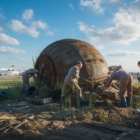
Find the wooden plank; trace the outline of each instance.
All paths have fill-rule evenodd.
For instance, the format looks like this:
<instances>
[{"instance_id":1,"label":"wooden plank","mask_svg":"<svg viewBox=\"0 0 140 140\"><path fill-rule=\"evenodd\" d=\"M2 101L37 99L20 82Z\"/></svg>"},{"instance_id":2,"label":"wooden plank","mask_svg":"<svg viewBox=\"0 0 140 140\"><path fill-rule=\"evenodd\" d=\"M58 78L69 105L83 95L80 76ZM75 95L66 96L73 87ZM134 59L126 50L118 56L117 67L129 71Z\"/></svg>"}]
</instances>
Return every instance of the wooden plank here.
<instances>
[{"instance_id":1,"label":"wooden plank","mask_svg":"<svg viewBox=\"0 0 140 140\"><path fill-rule=\"evenodd\" d=\"M26 117L30 115L31 114L26 114L19 117L16 118L18 119L25 118Z\"/></svg>"},{"instance_id":2,"label":"wooden plank","mask_svg":"<svg viewBox=\"0 0 140 140\"><path fill-rule=\"evenodd\" d=\"M19 127L23 124L27 122L28 120L27 119L25 120L14 127L10 127L4 130L2 133L4 133L8 132L11 128L15 128L15 129Z\"/></svg>"},{"instance_id":3,"label":"wooden plank","mask_svg":"<svg viewBox=\"0 0 140 140\"><path fill-rule=\"evenodd\" d=\"M125 132L119 135L120 136L115 139L118 140L119 140L123 137L133 132L134 131L136 130L134 129L128 132Z\"/></svg>"},{"instance_id":4,"label":"wooden plank","mask_svg":"<svg viewBox=\"0 0 140 140\"><path fill-rule=\"evenodd\" d=\"M14 120L23 118L28 116L29 115L31 114L26 114L24 115L23 115L19 117L10 117L4 116L0 117L0 120Z\"/></svg>"},{"instance_id":5,"label":"wooden plank","mask_svg":"<svg viewBox=\"0 0 140 140\"><path fill-rule=\"evenodd\" d=\"M87 123L85 122L82 124L86 123L84 124L92 125L100 127L109 129L117 131L127 132L133 130L132 128L128 128L124 127L111 124L99 123L101 124L97 123ZM81 124L80 123L80 125L81 125Z\"/></svg>"},{"instance_id":6,"label":"wooden plank","mask_svg":"<svg viewBox=\"0 0 140 140\"><path fill-rule=\"evenodd\" d=\"M16 117L12 117L2 116L1 118L0 116L0 120L16 120L18 118Z\"/></svg>"},{"instance_id":7,"label":"wooden plank","mask_svg":"<svg viewBox=\"0 0 140 140\"><path fill-rule=\"evenodd\" d=\"M20 123L16 126L13 128L18 128L19 127L23 124L27 122L28 120L27 119L25 120L24 121Z\"/></svg>"},{"instance_id":8,"label":"wooden plank","mask_svg":"<svg viewBox=\"0 0 140 140\"><path fill-rule=\"evenodd\" d=\"M126 138L130 138L136 140L140 140L140 136L133 134L129 133L131 134L127 134L127 135L123 137Z\"/></svg>"},{"instance_id":9,"label":"wooden plank","mask_svg":"<svg viewBox=\"0 0 140 140\"><path fill-rule=\"evenodd\" d=\"M131 133L134 134L135 134L140 136L140 130L136 130Z\"/></svg>"},{"instance_id":10,"label":"wooden plank","mask_svg":"<svg viewBox=\"0 0 140 140\"><path fill-rule=\"evenodd\" d=\"M41 105L49 103L52 103L52 98L50 96L49 98L37 99L32 99L31 101L32 103L37 105Z\"/></svg>"},{"instance_id":11,"label":"wooden plank","mask_svg":"<svg viewBox=\"0 0 140 140\"><path fill-rule=\"evenodd\" d=\"M128 138L124 138L124 137L119 140L133 140L135 139Z\"/></svg>"}]
</instances>

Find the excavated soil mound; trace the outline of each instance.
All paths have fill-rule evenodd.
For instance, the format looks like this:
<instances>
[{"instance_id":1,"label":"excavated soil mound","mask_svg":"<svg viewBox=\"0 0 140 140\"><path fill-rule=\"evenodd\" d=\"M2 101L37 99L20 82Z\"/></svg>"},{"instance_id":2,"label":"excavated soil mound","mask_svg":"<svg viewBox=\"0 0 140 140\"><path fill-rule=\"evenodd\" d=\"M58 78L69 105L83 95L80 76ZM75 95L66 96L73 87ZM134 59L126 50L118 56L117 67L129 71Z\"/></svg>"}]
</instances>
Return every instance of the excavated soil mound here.
<instances>
[{"instance_id":1,"label":"excavated soil mound","mask_svg":"<svg viewBox=\"0 0 140 140\"><path fill-rule=\"evenodd\" d=\"M101 85L97 86L96 91L96 93L100 95L100 96L105 96L109 99L112 100L118 100L119 96L119 89L120 83L118 82L113 82L110 87L108 87L103 93L103 89L104 85ZM124 97L127 97L127 92L126 90ZM136 89L137 88L133 87L133 91L136 91ZM101 94L102 92L102 95Z\"/></svg>"}]
</instances>

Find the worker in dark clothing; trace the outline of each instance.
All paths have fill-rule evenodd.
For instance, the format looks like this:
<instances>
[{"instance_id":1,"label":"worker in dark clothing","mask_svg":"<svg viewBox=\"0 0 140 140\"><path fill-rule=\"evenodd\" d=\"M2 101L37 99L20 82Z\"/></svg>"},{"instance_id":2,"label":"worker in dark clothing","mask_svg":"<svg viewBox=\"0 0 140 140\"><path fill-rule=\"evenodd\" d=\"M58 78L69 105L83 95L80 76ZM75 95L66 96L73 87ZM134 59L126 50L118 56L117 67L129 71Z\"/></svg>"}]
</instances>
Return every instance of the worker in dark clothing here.
<instances>
[{"instance_id":1,"label":"worker in dark clothing","mask_svg":"<svg viewBox=\"0 0 140 140\"><path fill-rule=\"evenodd\" d=\"M138 82L140 82L140 72L137 73ZM140 61L138 61L138 67L140 67Z\"/></svg>"},{"instance_id":2,"label":"worker in dark clothing","mask_svg":"<svg viewBox=\"0 0 140 140\"><path fill-rule=\"evenodd\" d=\"M140 61L138 61L138 65L140 68Z\"/></svg>"},{"instance_id":3,"label":"worker in dark clothing","mask_svg":"<svg viewBox=\"0 0 140 140\"><path fill-rule=\"evenodd\" d=\"M119 66L118 68L114 70L114 71L111 75L103 90L103 92L104 92L106 88L110 86L112 81L115 80L119 81L120 83L120 88L119 95L121 99L121 102L123 107L127 107L128 104L128 106L131 105L132 95L132 84L133 80L131 75L123 70L122 67L123 66ZM125 92L127 89L127 96L125 100L124 96ZM127 103L126 101L127 99Z\"/></svg>"},{"instance_id":4,"label":"worker in dark clothing","mask_svg":"<svg viewBox=\"0 0 140 140\"><path fill-rule=\"evenodd\" d=\"M36 73L38 73L39 70L36 68L37 69L30 68L32 69L26 70L27 71L23 72L22 77L23 81L22 94L23 92L25 96L28 96L29 94L29 90L30 86L29 82L29 78L34 77Z\"/></svg>"}]
</instances>

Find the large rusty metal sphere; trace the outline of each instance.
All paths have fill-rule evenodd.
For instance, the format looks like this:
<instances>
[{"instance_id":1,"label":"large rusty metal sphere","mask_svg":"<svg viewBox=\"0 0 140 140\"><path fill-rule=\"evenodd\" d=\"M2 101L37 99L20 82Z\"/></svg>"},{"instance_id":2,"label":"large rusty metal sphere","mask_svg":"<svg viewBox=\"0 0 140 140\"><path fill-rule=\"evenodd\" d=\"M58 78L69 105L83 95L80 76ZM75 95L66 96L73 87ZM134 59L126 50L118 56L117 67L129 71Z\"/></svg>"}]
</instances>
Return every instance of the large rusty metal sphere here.
<instances>
[{"instance_id":1,"label":"large rusty metal sphere","mask_svg":"<svg viewBox=\"0 0 140 140\"><path fill-rule=\"evenodd\" d=\"M43 78L44 80L46 85L50 87L53 87L57 79L57 77L59 81L64 82L64 80L69 70L72 66L76 65L79 60L83 63L83 67L80 70L80 74L79 85L86 88L86 87L90 85L104 80L107 78L108 68L106 61L97 49L91 45L83 41L74 39L64 39L55 42L46 47L41 53L37 60L35 68L36 67L40 69L41 69L43 64L45 64L45 66L42 71L43 72L37 76L42 80Z\"/></svg>"}]
</instances>

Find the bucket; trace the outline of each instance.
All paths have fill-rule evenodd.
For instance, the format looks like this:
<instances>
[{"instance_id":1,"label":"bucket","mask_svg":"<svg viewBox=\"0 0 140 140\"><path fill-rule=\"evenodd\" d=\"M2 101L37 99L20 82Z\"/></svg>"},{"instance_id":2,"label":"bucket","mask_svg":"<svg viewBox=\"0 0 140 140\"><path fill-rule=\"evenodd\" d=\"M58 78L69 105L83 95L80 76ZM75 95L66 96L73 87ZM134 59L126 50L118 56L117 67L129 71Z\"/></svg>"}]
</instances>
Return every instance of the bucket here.
<instances>
[{"instance_id":1,"label":"bucket","mask_svg":"<svg viewBox=\"0 0 140 140\"><path fill-rule=\"evenodd\" d=\"M30 87L29 90L29 95L32 95L35 89L35 87Z\"/></svg>"}]
</instances>

